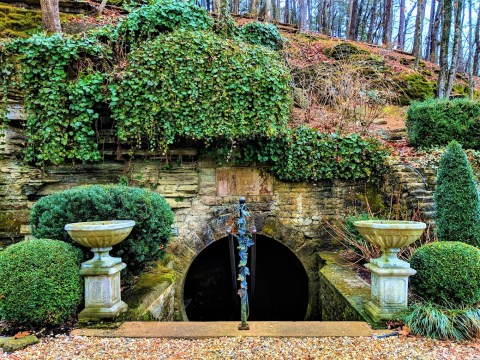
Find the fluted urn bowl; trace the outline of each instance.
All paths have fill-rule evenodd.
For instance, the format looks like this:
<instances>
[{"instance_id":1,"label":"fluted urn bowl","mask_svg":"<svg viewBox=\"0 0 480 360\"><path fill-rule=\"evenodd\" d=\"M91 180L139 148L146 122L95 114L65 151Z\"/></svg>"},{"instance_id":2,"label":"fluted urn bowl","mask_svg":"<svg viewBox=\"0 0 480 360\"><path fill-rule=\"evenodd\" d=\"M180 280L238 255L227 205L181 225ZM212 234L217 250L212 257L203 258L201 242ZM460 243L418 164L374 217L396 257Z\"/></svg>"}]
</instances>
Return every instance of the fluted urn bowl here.
<instances>
[{"instance_id":1,"label":"fluted urn bowl","mask_svg":"<svg viewBox=\"0 0 480 360\"><path fill-rule=\"evenodd\" d=\"M112 257L108 253L113 246L123 241L131 232L136 222L132 220L114 220L110 221L98 221L74 223L65 225L65 229L73 240L79 244L90 248L94 254L94 258L82 264L82 267L108 267L121 262L121 259Z\"/></svg>"},{"instance_id":2,"label":"fluted urn bowl","mask_svg":"<svg viewBox=\"0 0 480 360\"><path fill-rule=\"evenodd\" d=\"M354 225L359 232L366 240L380 248L382 252L382 256L377 259L372 259L371 262L381 267L406 267L407 263L397 258L397 254L401 248L409 245L419 239L427 225L423 222L409 221L387 220L365 220L354 222Z\"/></svg>"}]
</instances>

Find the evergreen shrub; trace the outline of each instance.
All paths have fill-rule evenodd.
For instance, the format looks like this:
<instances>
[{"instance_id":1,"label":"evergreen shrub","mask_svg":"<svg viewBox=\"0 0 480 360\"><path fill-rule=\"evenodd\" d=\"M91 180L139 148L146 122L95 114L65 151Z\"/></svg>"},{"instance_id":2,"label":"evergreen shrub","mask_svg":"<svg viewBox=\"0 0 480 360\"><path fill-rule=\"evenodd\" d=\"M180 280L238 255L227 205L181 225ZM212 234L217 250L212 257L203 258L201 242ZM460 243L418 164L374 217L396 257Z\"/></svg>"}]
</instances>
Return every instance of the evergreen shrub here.
<instances>
[{"instance_id":1,"label":"evergreen shrub","mask_svg":"<svg viewBox=\"0 0 480 360\"><path fill-rule=\"evenodd\" d=\"M30 222L34 236L54 238L74 244L84 251L84 259L92 258L92 253L87 249L73 242L64 228L65 224L77 222L109 220L134 220L136 224L131 233L125 240L113 248L111 255L120 257L127 265L127 272L137 274L145 267L146 262L159 259L164 253L165 247L169 240L173 221L173 214L170 207L162 196L144 189L122 186L106 185L108 186L95 185L77 187L42 198L36 202L32 210Z\"/></svg>"},{"instance_id":2,"label":"evergreen shrub","mask_svg":"<svg viewBox=\"0 0 480 360\"><path fill-rule=\"evenodd\" d=\"M33 327L39 326L60 325L75 313L82 300L83 284L79 271L82 256L80 251L72 246L62 241L42 239L34 239L17 243L0 252L0 316L2 320Z\"/></svg>"},{"instance_id":3,"label":"evergreen shrub","mask_svg":"<svg viewBox=\"0 0 480 360\"><path fill-rule=\"evenodd\" d=\"M410 260L411 267L417 271L416 275L411 277L411 288L413 293L419 297L427 301L442 305L449 304L453 306L464 306L473 305L480 301L480 250L470 245L461 242L441 241L421 246L413 255Z\"/></svg>"},{"instance_id":4,"label":"evergreen shrub","mask_svg":"<svg viewBox=\"0 0 480 360\"><path fill-rule=\"evenodd\" d=\"M451 142L442 156L439 165L434 196L436 207L436 215L437 235L439 240L444 241L459 241L480 247L480 203L477 185L471 166L460 144L456 142Z\"/></svg>"},{"instance_id":5,"label":"evergreen shrub","mask_svg":"<svg viewBox=\"0 0 480 360\"><path fill-rule=\"evenodd\" d=\"M273 24L257 22L251 22L241 27L239 32L242 39L247 42L254 45L260 45L265 46L275 51L283 49L283 43L284 41L277 27Z\"/></svg>"},{"instance_id":6,"label":"evergreen shrub","mask_svg":"<svg viewBox=\"0 0 480 360\"><path fill-rule=\"evenodd\" d=\"M416 147L429 148L429 147L447 145L451 140L455 140L461 143L467 149L480 149L480 103L465 99L443 100L429 100L422 102L414 102L409 108L407 112L407 123L408 137L410 144Z\"/></svg>"}]
</instances>

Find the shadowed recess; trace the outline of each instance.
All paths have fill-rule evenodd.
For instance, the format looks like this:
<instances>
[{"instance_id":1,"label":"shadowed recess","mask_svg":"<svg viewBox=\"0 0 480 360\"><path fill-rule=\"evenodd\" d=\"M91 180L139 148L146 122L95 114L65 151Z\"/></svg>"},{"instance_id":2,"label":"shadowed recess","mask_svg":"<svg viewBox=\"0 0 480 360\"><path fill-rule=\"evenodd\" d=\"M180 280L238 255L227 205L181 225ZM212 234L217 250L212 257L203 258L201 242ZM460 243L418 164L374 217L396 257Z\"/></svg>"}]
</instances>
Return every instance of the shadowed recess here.
<instances>
[{"instance_id":1,"label":"shadowed recess","mask_svg":"<svg viewBox=\"0 0 480 360\"><path fill-rule=\"evenodd\" d=\"M280 243L268 237L257 235L255 278L255 288L252 295L251 291L251 276L249 280L250 320L255 321L267 320L272 321L299 321L304 320L308 305L308 279L305 271L301 263L291 250ZM228 238L224 238L217 241L202 251L194 260L187 274L184 287L184 303L187 316L190 321L229 321L240 320L240 302L232 283ZM238 266L238 252L235 247L235 258ZM250 251L248 267L252 269Z\"/></svg>"}]
</instances>

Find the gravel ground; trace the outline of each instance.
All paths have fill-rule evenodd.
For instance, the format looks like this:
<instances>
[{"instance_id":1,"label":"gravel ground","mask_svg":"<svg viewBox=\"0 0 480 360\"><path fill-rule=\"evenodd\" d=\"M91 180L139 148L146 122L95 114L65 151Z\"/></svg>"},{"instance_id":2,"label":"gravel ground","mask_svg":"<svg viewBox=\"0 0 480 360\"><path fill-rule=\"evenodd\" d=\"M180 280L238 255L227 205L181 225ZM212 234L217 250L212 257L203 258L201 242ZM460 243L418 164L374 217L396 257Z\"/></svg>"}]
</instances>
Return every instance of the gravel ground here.
<instances>
[{"instance_id":1,"label":"gravel ground","mask_svg":"<svg viewBox=\"0 0 480 360\"><path fill-rule=\"evenodd\" d=\"M86 359L90 360L105 359L112 360L135 359L258 359L266 360L275 359L386 359L456 359L461 360L480 359L480 342L444 342L412 337L366 338L346 338L255 338L251 337L223 338L213 338L197 340L175 339L109 338L75 337L61 335L54 339L45 339L39 343L26 349L10 354L0 353L0 359Z\"/></svg>"}]
</instances>

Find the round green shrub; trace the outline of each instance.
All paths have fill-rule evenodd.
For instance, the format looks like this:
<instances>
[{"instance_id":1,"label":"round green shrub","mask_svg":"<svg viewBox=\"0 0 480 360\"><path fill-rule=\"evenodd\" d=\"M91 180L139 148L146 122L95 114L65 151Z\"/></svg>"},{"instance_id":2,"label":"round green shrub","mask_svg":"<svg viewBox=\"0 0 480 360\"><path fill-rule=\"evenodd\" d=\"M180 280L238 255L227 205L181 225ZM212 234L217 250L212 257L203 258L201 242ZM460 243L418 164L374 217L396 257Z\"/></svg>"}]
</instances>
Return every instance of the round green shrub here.
<instances>
[{"instance_id":1,"label":"round green shrub","mask_svg":"<svg viewBox=\"0 0 480 360\"><path fill-rule=\"evenodd\" d=\"M423 299L438 304L468 305L477 303L480 299L480 250L470 245L460 242L449 242L437 242L421 246L413 255L410 260L411 265L413 269L417 270L417 274L411 277L411 288L413 293Z\"/></svg>"},{"instance_id":2,"label":"round green shrub","mask_svg":"<svg viewBox=\"0 0 480 360\"><path fill-rule=\"evenodd\" d=\"M173 214L170 207L162 196L144 189L122 186L109 185L105 186L95 185L74 188L45 197L36 202L32 210L30 220L33 236L54 238L72 243L84 250L85 258L91 258L92 254L89 250L73 242L64 228L65 224L77 222L109 220L134 220L136 224L131 233L124 241L114 247L110 254L120 257L127 265L127 272L135 274L141 272L147 262L159 259L164 253L164 249L170 237L173 220Z\"/></svg>"},{"instance_id":3,"label":"round green shrub","mask_svg":"<svg viewBox=\"0 0 480 360\"><path fill-rule=\"evenodd\" d=\"M82 300L82 281L79 270L82 256L80 251L72 246L62 241L42 239L35 239L17 243L0 252L0 318L6 321L33 326L60 325L75 313Z\"/></svg>"},{"instance_id":4,"label":"round green shrub","mask_svg":"<svg viewBox=\"0 0 480 360\"><path fill-rule=\"evenodd\" d=\"M153 39L160 34L165 32L169 32L179 28L191 30L210 30L213 26L213 20L204 9L198 6L192 1L160 0L156 0L151 4L139 7L128 14L128 16L121 20L117 27L115 34L121 39L123 39L132 44L149 39Z\"/></svg>"},{"instance_id":5,"label":"round green shrub","mask_svg":"<svg viewBox=\"0 0 480 360\"><path fill-rule=\"evenodd\" d=\"M210 32L194 32L179 30L161 36L134 52L129 58L129 66L119 76L122 80L118 86L111 86L112 97L110 105L113 119L117 122L119 138L140 145L146 138L151 148L163 148L177 139L186 138L209 141L222 138L235 139L252 137L256 135L271 136L287 128L292 102L289 72L277 54L264 48L222 38Z\"/></svg>"},{"instance_id":6,"label":"round green shrub","mask_svg":"<svg viewBox=\"0 0 480 360\"><path fill-rule=\"evenodd\" d=\"M251 22L241 27L239 32L242 39L247 42L251 44L264 46L276 51L282 49L284 41L277 27L273 24L257 22Z\"/></svg>"},{"instance_id":7,"label":"round green shrub","mask_svg":"<svg viewBox=\"0 0 480 360\"><path fill-rule=\"evenodd\" d=\"M439 240L444 241L461 241L480 248L480 201L477 186L471 166L460 144L454 141L448 146L440 161L438 171L434 196L436 207L436 213L437 235Z\"/></svg>"}]
</instances>

